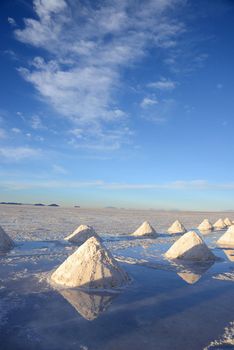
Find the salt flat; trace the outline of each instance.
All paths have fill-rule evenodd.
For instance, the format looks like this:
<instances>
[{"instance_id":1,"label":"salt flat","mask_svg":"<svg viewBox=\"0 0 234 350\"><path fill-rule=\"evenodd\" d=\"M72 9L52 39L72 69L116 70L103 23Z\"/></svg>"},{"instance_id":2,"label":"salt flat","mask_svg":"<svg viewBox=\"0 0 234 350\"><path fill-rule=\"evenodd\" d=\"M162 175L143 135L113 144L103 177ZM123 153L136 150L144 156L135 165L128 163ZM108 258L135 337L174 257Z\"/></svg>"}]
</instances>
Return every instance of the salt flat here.
<instances>
[{"instance_id":1,"label":"salt flat","mask_svg":"<svg viewBox=\"0 0 234 350\"><path fill-rule=\"evenodd\" d=\"M0 205L0 223L6 231L16 242L14 249L0 255L0 323L1 345L4 350L13 349L29 350L34 349L72 349L89 350L144 349L188 350L233 348L234 280L234 248L222 249L215 244L224 231L213 231L202 236L208 246L217 257L216 261L195 263L168 260L163 256L167 250L181 235L168 234L167 229L176 219L180 220L188 230L196 228L204 218L208 218L212 223L227 216L234 220L234 213L171 212L148 210L60 208ZM122 289L101 291L91 291L76 289L59 290L48 284L48 278L53 270L78 248L62 239L70 233L80 224L92 225L103 240L103 243L111 252L131 278L131 284ZM156 237L140 238L131 237L131 233L145 220L149 221L160 235Z\"/></svg>"}]
</instances>

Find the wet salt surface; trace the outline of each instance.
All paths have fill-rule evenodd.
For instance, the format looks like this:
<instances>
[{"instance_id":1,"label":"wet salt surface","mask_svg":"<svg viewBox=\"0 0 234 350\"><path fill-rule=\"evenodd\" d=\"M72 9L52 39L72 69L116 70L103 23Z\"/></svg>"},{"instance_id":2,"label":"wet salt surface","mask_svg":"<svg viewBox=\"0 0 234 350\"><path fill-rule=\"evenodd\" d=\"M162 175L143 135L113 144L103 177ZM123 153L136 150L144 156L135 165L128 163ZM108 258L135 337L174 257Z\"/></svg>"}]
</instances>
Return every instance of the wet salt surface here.
<instances>
[{"instance_id":1,"label":"wet salt surface","mask_svg":"<svg viewBox=\"0 0 234 350\"><path fill-rule=\"evenodd\" d=\"M60 208L53 210L57 219L60 213L59 224L52 230L47 221L56 222L52 210L47 217L44 211L29 210L25 207L20 209L23 213L23 226L12 229L12 215L1 213L5 229L14 239L17 235L17 230L21 230L20 237L14 250L0 256L0 329L1 349L43 350L50 349L114 350L121 349L169 349L234 349L233 340L234 306L233 302L234 284L234 250L217 248L215 242L225 231L212 232L202 236L218 258L214 263L185 264L180 261L170 262L164 258L163 253L181 236L165 234L165 227L175 218L165 214L165 221L161 223L160 236L154 239L133 238L120 232L115 235L116 226L123 214L112 210L107 226L101 224L100 213L82 213L96 222L104 242L132 278L132 283L121 291L90 292L74 289L56 290L47 283L47 274L65 260L77 247L61 240L64 228L58 226L69 219ZM132 232L132 227L136 228L139 222L139 213L129 214L126 225L129 229L128 233ZM190 227L195 227L197 218L189 212ZM29 232L36 220L41 229ZM70 232L75 227L69 227L64 235ZM19 223L19 212L14 208ZM111 222L115 212L116 217L112 226ZM108 227L113 227L109 235ZM222 215L216 213L215 219ZM77 225L81 223L79 218Z\"/></svg>"}]
</instances>

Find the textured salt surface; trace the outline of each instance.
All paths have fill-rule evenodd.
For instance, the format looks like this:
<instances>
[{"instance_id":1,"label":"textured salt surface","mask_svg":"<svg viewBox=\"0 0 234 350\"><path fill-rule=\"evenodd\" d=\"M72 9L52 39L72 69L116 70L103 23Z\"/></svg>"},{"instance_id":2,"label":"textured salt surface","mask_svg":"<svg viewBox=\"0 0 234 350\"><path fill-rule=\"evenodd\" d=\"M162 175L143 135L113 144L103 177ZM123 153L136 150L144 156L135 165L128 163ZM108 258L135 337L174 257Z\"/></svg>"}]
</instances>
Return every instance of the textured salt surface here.
<instances>
[{"instance_id":1,"label":"textured salt surface","mask_svg":"<svg viewBox=\"0 0 234 350\"><path fill-rule=\"evenodd\" d=\"M118 349L129 350L155 350L155 346L161 350L184 350L213 349L231 348L234 309L233 300L234 287L233 264L234 248L222 249L216 246L216 242L224 232L214 231L202 237L207 245L220 260L209 262L199 262L171 261L164 258L165 253L180 236L166 234L169 224L179 217L188 229L195 227L207 216L213 223L224 213L174 213L149 211L101 210L88 210L55 208L13 207L1 206L1 224L8 234L18 242L12 250L6 253L0 254L0 322L1 348L5 350L42 350L46 349L55 350L114 350ZM103 243L120 262L120 266L132 277L132 283L117 295L110 292L92 293L77 289L55 290L47 281L49 272L60 264L78 248L63 240L64 236L81 223L92 225L102 237ZM129 235L143 220L148 220L161 233L155 238L136 238Z\"/></svg>"},{"instance_id":2,"label":"textured salt surface","mask_svg":"<svg viewBox=\"0 0 234 350\"><path fill-rule=\"evenodd\" d=\"M208 219L204 219L198 227L199 230L202 231L209 231L213 229L213 225L211 223Z\"/></svg>"}]
</instances>

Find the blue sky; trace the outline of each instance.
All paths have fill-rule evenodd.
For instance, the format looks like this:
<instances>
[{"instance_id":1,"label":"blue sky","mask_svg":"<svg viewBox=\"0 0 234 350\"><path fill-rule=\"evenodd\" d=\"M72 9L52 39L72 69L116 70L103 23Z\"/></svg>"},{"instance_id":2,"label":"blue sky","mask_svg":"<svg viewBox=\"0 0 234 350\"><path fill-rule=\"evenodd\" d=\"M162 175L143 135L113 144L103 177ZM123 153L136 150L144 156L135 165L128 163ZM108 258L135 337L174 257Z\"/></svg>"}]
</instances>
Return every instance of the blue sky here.
<instances>
[{"instance_id":1,"label":"blue sky","mask_svg":"<svg viewBox=\"0 0 234 350\"><path fill-rule=\"evenodd\" d=\"M221 210L234 209L234 163L233 159L234 69L234 3L227 0L200 1L178 0L154 0L136 1L130 0L102 1L56 0L4 0L0 5L1 29L0 138L0 184L2 201L42 202L46 203L55 202L64 205L78 205L90 207L110 206L139 208L205 210Z\"/></svg>"}]
</instances>

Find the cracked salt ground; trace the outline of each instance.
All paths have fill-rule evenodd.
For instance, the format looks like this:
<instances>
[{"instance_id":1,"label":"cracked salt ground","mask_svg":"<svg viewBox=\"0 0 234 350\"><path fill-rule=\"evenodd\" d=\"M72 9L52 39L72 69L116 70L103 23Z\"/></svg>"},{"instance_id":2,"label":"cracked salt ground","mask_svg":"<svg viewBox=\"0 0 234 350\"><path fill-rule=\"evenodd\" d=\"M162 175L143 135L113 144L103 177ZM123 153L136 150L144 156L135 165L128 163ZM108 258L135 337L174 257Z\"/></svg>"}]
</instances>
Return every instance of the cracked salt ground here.
<instances>
[{"instance_id":1,"label":"cracked salt ground","mask_svg":"<svg viewBox=\"0 0 234 350\"><path fill-rule=\"evenodd\" d=\"M175 218L167 213L167 220L157 225L159 218L146 217L160 234L153 239L132 238L130 234L145 218L139 218L139 213L128 214L121 225L128 228L124 236L124 230L117 230L115 226L122 222L123 216L112 212L110 218L116 216L111 234L106 234L111 224L110 219L106 226L94 212L83 215L90 218L90 224L96 228L93 222L99 222L98 233L102 236L104 244L120 262L120 266L132 277L132 283L121 290L91 291L76 289L56 290L47 283L47 276L78 248L73 245L60 240L81 222L71 223L71 214L62 218L55 228L48 228L46 220L56 223L53 218L46 219L43 210L44 224L47 232L38 231L31 234L26 221L22 242L18 240L16 234L11 235L11 223L5 219L3 226L17 244L12 251L0 255L0 323L1 347L5 350L42 350L47 349L54 350L67 349L93 350L140 349L155 350L155 343L160 350L209 349L215 348L220 349L233 346L233 321L234 307L233 303L234 281L230 277L234 272L233 258L234 250L229 247L217 247L216 242L225 231L214 231L203 236L206 243L220 259L213 262L203 263L194 263L179 261L172 261L165 259L164 254L168 249L181 235L172 236L165 233L170 224ZM194 220L190 214L183 216L182 221L189 230L203 220L200 216ZM59 227L63 221L69 222L69 230ZM55 209L54 213L63 213L59 209ZM26 220L32 220L28 212ZM215 277L228 276L227 279ZM38 214L37 219L39 224L40 218ZM38 232L42 232L42 239ZM51 241L44 241L45 237Z\"/></svg>"}]
</instances>

